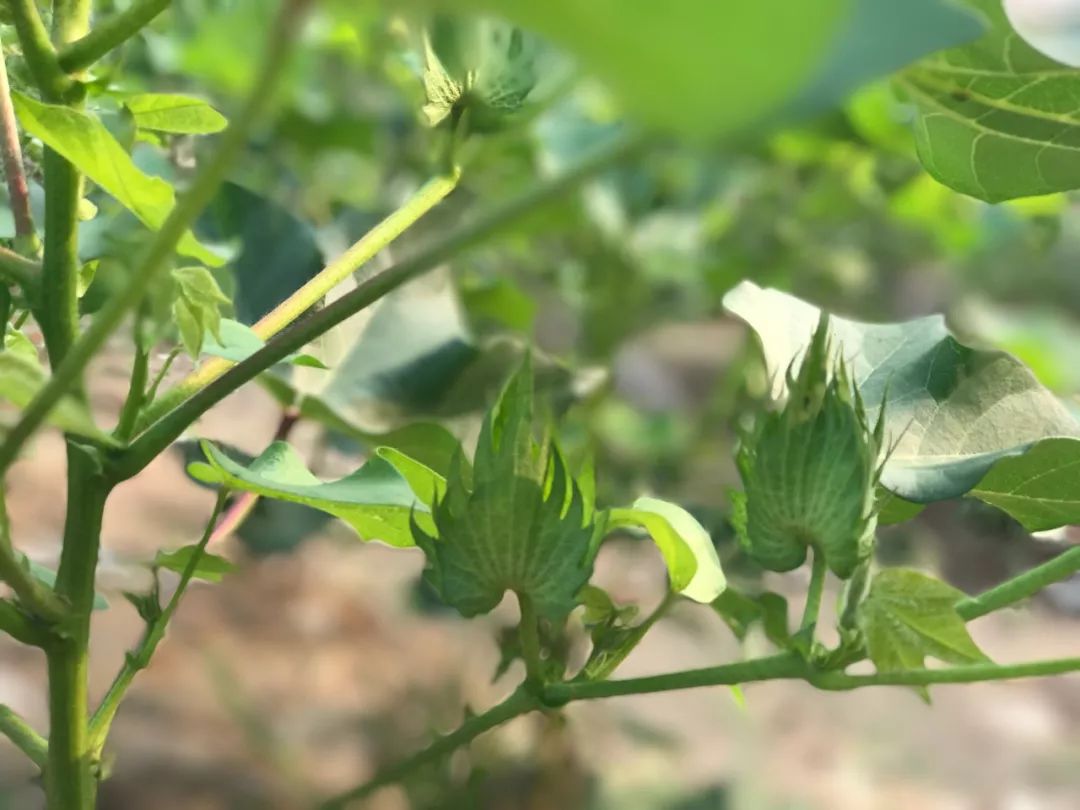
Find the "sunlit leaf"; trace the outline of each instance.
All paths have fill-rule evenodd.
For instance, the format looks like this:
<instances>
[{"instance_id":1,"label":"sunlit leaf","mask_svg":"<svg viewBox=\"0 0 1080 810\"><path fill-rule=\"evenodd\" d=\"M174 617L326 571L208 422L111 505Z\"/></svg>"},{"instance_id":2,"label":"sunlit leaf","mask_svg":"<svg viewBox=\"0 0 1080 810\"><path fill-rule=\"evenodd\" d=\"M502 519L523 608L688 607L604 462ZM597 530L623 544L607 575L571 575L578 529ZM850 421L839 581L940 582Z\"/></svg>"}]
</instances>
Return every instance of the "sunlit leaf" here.
<instances>
[{"instance_id":1,"label":"sunlit leaf","mask_svg":"<svg viewBox=\"0 0 1080 810\"><path fill-rule=\"evenodd\" d=\"M925 166L938 180L963 193L991 202L1080 188L1080 70L1072 69L1034 50L1014 32L998 0L966 0L983 13L990 22L990 31L975 43L936 54L900 77L900 87L917 108L915 132L919 155Z\"/></svg>"},{"instance_id":2,"label":"sunlit leaf","mask_svg":"<svg viewBox=\"0 0 1080 810\"><path fill-rule=\"evenodd\" d=\"M18 92L13 92L12 99L22 127L73 164L151 229L160 229L175 204L175 191L165 180L145 174L135 165L130 156L97 118L88 113L64 106L44 104ZM210 266L222 265L222 258L200 245L189 232L180 241L177 250Z\"/></svg>"},{"instance_id":3,"label":"sunlit leaf","mask_svg":"<svg viewBox=\"0 0 1080 810\"><path fill-rule=\"evenodd\" d=\"M228 121L207 102L195 97L177 94L146 93L129 95L122 97L123 104L131 113L138 128L177 134L213 134L226 128Z\"/></svg>"},{"instance_id":4,"label":"sunlit leaf","mask_svg":"<svg viewBox=\"0 0 1080 810\"><path fill-rule=\"evenodd\" d=\"M676 504L650 497L637 498L631 509L612 509L607 514L606 530L630 527L645 529L658 547L668 569L672 590L698 602L707 603L713 601L727 585L715 547L707 530L688 512Z\"/></svg>"}]
</instances>

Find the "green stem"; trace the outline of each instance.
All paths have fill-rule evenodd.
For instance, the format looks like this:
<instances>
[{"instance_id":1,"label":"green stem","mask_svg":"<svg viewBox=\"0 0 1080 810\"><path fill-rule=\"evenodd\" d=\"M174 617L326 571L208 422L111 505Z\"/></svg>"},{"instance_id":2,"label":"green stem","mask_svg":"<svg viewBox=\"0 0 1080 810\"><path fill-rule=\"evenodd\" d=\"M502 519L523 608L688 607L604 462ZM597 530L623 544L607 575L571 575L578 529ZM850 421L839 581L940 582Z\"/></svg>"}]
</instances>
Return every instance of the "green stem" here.
<instances>
[{"instance_id":1,"label":"green stem","mask_svg":"<svg viewBox=\"0 0 1080 810\"><path fill-rule=\"evenodd\" d=\"M1074 547L1046 562L973 597L965 598L957 603L956 610L967 622L1029 598L1053 583L1061 581L1080 571L1080 547Z\"/></svg>"},{"instance_id":2,"label":"green stem","mask_svg":"<svg viewBox=\"0 0 1080 810\"><path fill-rule=\"evenodd\" d=\"M213 196L246 142L249 131L268 102L287 61L300 25L301 13L311 0L284 0L281 11L273 27L266 56L255 85L244 107L223 135L218 148L158 231L128 284L112 296L91 325L70 349L47 383L26 408L0 448L0 473L6 470L17 456L22 446L43 422L53 407L78 382L86 366L129 312L139 304L150 285L168 266L168 262L180 240Z\"/></svg>"},{"instance_id":3,"label":"green stem","mask_svg":"<svg viewBox=\"0 0 1080 810\"><path fill-rule=\"evenodd\" d=\"M89 31L92 0L53 0L53 40L57 45L62 46L72 42L86 35Z\"/></svg>"},{"instance_id":4,"label":"green stem","mask_svg":"<svg viewBox=\"0 0 1080 810\"><path fill-rule=\"evenodd\" d=\"M0 733L7 737L18 748L36 765L40 768L45 768L47 756L47 743L42 736L29 726L24 719L6 705L0 705Z\"/></svg>"},{"instance_id":5,"label":"green stem","mask_svg":"<svg viewBox=\"0 0 1080 810\"><path fill-rule=\"evenodd\" d=\"M31 300L36 296L39 284L41 272L41 265L37 262L26 258L4 247L0 247L0 276L18 285Z\"/></svg>"},{"instance_id":6,"label":"green stem","mask_svg":"<svg viewBox=\"0 0 1080 810\"><path fill-rule=\"evenodd\" d=\"M721 685L735 685L750 682L803 677L810 671L807 664L797 653L786 652L769 657L727 664L719 666L630 679L601 681L579 681L548 685L542 693L545 704L558 706L572 701L604 698Z\"/></svg>"},{"instance_id":7,"label":"green stem","mask_svg":"<svg viewBox=\"0 0 1080 810\"><path fill-rule=\"evenodd\" d=\"M399 208L376 226L344 253L255 324L252 329L263 341L273 337L314 307L335 287L367 263L447 196L458 184L460 174L455 171L450 174L434 178L426 183ZM159 402L154 402L147 410L141 422L148 424L221 376L234 364L221 358L214 358L206 362L167 393Z\"/></svg>"},{"instance_id":8,"label":"green stem","mask_svg":"<svg viewBox=\"0 0 1080 810\"><path fill-rule=\"evenodd\" d=\"M203 553L213 534L227 497L227 492L221 490L194 554L190 558L171 597L166 606L148 625L142 639L136 649L127 654L123 665L102 701L94 713L89 725L89 745L93 758L98 758L104 746L111 726L122 700L137 674L148 666L184 594L194 575Z\"/></svg>"},{"instance_id":9,"label":"green stem","mask_svg":"<svg viewBox=\"0 0 1080 810\"><path fill-rule=\"evenodd\" d=\"M142 306L133 323L133 340L135 347L135 353L129 387L114 434L119 441L127 441L133 433L138 414L145 401L149 374L149 349L146 345L145 328L145 306Z\"/></svg>"},{"instance_id":10,"label":"green stem","mask_svg":"<svg viewBox=\"0 0 1080 810\"><path fill-rule=\"evenodd\" d=\"M811 549L812 559L811 579L809 584L803 616L800 625L800 630L812 630L816 625L820 611L827 569L825 555L815 549Z\"/></svg>"},{"instance_id":11,"label":"green stem","mask_svg":"<svg viewBox=\"0 0 1080 810\"><path fill-rule=\"evenodd\" d=\"M418 753L379 772L374 778L362 785L319 804L319 810L341 810L360 800L370 796L380 789L403 780L413 772L446 756L486 732L514 718L540 708L536 699L523 689L518 689L507 700L484 713L468 719L458 729L436 741Z\"/></svg>"},{"instance_id":12,"label":"green stem","mask_svg":"<svg viewBox=\"0 0 1080 810\"><path fill-rule=\"evenodd\" d=\"M65 72L72 73L85 69L112 51L137 34L165 10L170 4L172 0L137 0L124 11L96 26L90 32L60 49L58 60L60 68Z\"/></svg>"},{"instance_id":13,"label":"green stem","mask_svg":"<svg viewBox=\"0 0 1080 810\"><path fill-rule=\"evenodd\" d=\"M60 622L67 614L64 604L53 591L32 575L21 555L16 552L12 541L4 494L0 492L0 579L11 587L21 605L32 614L51 623Z\"/></svg>"},{"instance_id":14,"label":"green stem","mask_svg":"<svg viewBox=\"0 0 1080 810\"><path fill-rule=\"evenodd\" d=\"M934 669L854 675L850 675L840 672L827 672L813 675L807 679L817 688L829 690L847 690L870 686L927 686L937 684L954 684L1050 676L1080 671L1080 659L1075 657L1005 665L989 663Z\"/></svg>"},{"instance_id":15,"label":"green stem","mask_svg":"<svg viewBox=\"0 0 1080 810\"><path fill-rule=\"evenodd\" d=\"M52 637L47 627L33 620L22 611L18 605L8 599L0 599L0 630L21 643L29 646L44 647Z\"/></svg>"},{"instance_id":16,"label":"green stem","mask_svg":"<svg viewBox=\"0 0 1080 810\"><path fill-rule=\"evenodd\" d=\"M72 616L64 625L64 632L47 646L50 727L48 762L44 773L48 810L94 810L96 791L95 764L88 745L88 653L90 621L95 595L95 575L99 552L101 523L109 486L102 474L100 459L94 450L68 440L67 508L62 550L55 588L58 595L70 605Z\"/></svg>"},{"instance_id":17,"label":"green stem","mask_svg":"<svg viewBox=\"0 0 1080 810\"><path fill-rule=\"evenodd\" d=\"M8 0L7 5L12 16L25 61L34 80L46 101L55 102L62 101L74 85L61 68L54 48L48 32L37 9L36 0Z\"/></svg>"},{"instance_id":18,"label":"green stem","mask_svg":"<svg viewBox=\"0 0 1080 810\"><path fill-rule=\"evenodd\" d=\"M538 617L531 599L527 594L517 593L520 610L519 633L523 658L526 668L526 686L534 691L541 689L544 681L542 667L541 648Z\"/></svg>"},{"instance_id":19,"label":"green stem","mask_svg":"<svg viewBox=\"0 0 1080 810\"><path fill-rule=\"evenodd\" d=\"M208 409L273 365L404 284L504 229L576 188L587 179L640 151L648 142L640 138L627 138L614 143L562 175L534 188L517 198L465 224L415 255L362 282L357 288L306 318L293 324L265 346L150 424L136 440L113 460L113 473L120 481L137 473ZM0 447L0 466L5 461Z\"/></svg>"},{"instance_id":20,"label":"green stem","mask_svg":"<svg viewBox=\"0 0 1080 810\"><path fill-rule=\"evenodd\" d=\"M52 367L56 368L61 365L78 334L78 209L82 194L83 180L77 169L62 156L49 147L44 152L45 196L44 250L40 291L35 312L45 338L46 346ZM70 381L72 389L80 386L80 375L76 374Z\"/></svg>"}]
</instances>

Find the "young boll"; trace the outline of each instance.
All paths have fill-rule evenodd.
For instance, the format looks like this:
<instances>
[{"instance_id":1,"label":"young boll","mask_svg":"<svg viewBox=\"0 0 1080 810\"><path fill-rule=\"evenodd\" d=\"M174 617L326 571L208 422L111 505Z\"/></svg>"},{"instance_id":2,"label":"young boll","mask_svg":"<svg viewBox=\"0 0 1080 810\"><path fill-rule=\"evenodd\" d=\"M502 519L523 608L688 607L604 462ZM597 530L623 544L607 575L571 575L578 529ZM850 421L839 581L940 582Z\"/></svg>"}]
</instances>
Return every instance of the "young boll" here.
<instances>
[{"instance_id":1,"label":"young boll","mask_svg":"<svg viewBox=\"0 0 1080 810\"><path fill-rule=\"evenodd\" d=\"M1055 60L1072 67L1080 67L1080 0L1004 0L1005 13L1016 32L1032 47Z\"/></svg>"}]
</instances>

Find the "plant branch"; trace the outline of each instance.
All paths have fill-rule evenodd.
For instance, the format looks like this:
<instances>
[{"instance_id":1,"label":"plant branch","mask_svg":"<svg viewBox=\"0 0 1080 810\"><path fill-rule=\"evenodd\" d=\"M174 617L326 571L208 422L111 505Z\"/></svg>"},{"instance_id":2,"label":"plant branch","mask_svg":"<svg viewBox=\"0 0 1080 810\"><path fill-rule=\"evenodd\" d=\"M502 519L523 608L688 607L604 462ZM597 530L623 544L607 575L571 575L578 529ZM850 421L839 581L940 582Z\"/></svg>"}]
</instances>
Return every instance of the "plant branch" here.
<instances>
[{"instance_id":1,"label":"plant branch","mask_svg":"<svg viewBox=\"0 0 1080 810\"><path fill-rule=\"evenodd\" d=\"M6 599L0 599L0 631L4 632L20 643L30 646L43 647L48 643L51 637L45 626L35 622L13 601Z\"/></svg>"},{"instance_id":2,"label":"plant branch","mask_svg":"<svg viewBox=\"0 0 1080 810\"><path fill-rule=\"evenodd\" d=\"M73 73L84 69L105 56L137 34L158 16L168 8L172 0L137 0L124 11L96 26L90 32L60 49L58 60L60 68L67 73Z\"/></svg>"},{"instance_id":3,"label":"plant branch","mask_svg":"<svg viewBox=\"0 0 1080 810\"><path fill-rule=\"evenodd\" d=\"M26 63L45 100L52 102L60 102L72 88L74 84L60 67L56 52L53 46L48 32L37 9L36 0L8 0L7 6L11 13Z\"/></svg>"},{"instance_id":4,"label":"plant branch","mask_svg":"<svg viewBox=\"0 0 1080 810\"><path fill-rule=\"evenodd\" d=\"M826 672L812 675L806 679L817 688L828 690L847 690L871 686L927 686L937 684L954 684L1050 676L1080 671L1080 658L1075 657L1014 664L998 664L990 663L932 669L855 675L838 672Z\"/></svg>"},{"instance_id":5,"label":"plant branch","mask_svg":"<svg viewBox=\"0 0 1080 810\"><path fill-rule=\"evenodd\" d=\"M1080 546L1065 551L1047 562L1026 571L980 594L960 600L956 605L956 610L965 621L970 621L1031 597L1048 586L1065 579L1080 571Z\"/></svg>"},{"instance_id":6,"label":"plant branch","mask_svg":"<svg viewBox=\"0 0 1080 810\"><path fill-rule=\"evenodd\" d=\"M223 489L219 494L198 545L181 574L178 584L167 604L148 624L144 634L136 649L127 654L123 665L91 719L89 729L89 748L95 759L99 756L107 738L110 727L122 700L137 674L148 666L194 574L221 516L228 493Z\"/></svg>"},{"instance_id":7,"label":"plant branch","mask_svg":"<svg viewBox=\"0 0 1080 810\"><path fill-rule=\"evenodd\" d=\"M151 424L128 448L113 459L112 470L118 481L137 473L209 408L292 353L402 285L512 225L543 206L558 199L598 173L642 150L649 142L640 137L630 137L611 144L567 172L468 222L419 252L361 283L357 288L306 318L296 322L263 347Z\"/></svg>"},{"instance_id":8,"label":"plant branch","mask_svg":"<svg viewBox=\"0 0 1080 810\"><path fill-rule=\"evenodd\" d=\"M42 769L46 766L47 755L47 741L39 734L20 716L8 706L0 704L0 734L4 735L36 765Z\"/></svg>"},{"instance_id":9,"label":"plant branch","mask_svg":"<svg viewBox=\"0 0 1080 810\"><path fill-rule=\"evenodd\" d=\"M252 329L263 341L273 337L314 307L334 288L368 262L448 195L458 184L460 173L455 170L450 174L435 177L420 188L401 207L384 219L345 252L255 324ZM152 422L196 392L222 376L235 363L221 358L212 358L203 364L147 409L141 421L144 426Z\"/></svg>"},{"instance_id":10,"label":"plant branch","mask_svg":"<svg viewBox=\"0 0 1080 810\"><path fill-rule=\"evenodd\" d=\"M4 494L0 492L0 578L11 587L22 606L32 614L54 624L64 619L67 614L66 606L57 595L31 574L21 555L16 552L12 541Z\"/></svg>"},{"instance_id":11,"label":"plant branch","mask_svg":"<svg viewBox=\"0 0 1080 810\"><path fill-rule=\"evenodd\" d=\"M225 132L215 153L198 175L192 186L181 198L153 240L127 285L110 298L90 327L70 349L47 383L27 407L0 447L0 474L9 467L26 441L42 423L55 405L79 380L86 366L127 314L136 307L155 278L164 270L178 243L215 193L247 139L247 135L269 100L291 52L303 11L311 0L285 0L271 32L266 56L253 89L243 109Z\"/></svg>"},{"instance_id":12,"label":"plant branch","mask_svg":"<svg viewBox=\"0 0 1080 810\"><path fill-rule=\"evenodd\" d=\"M31 300L37 293L40 280L41 266L38 262L24 257L15 252L0 246L0 276L18 285Z\"/></svg>"},{"instance_id":13,"label":"plant branch","mask_svg":"<svg viewBox=\"0 0 1080 810\"><path fill-rule=\"evenodd\" d=\"M552 705L561 705L572 701L594 699L721 685L734 685L751 682L805 677L810 671L809 665L795 652L784 652L768 657L705 668L630 679L598 681L579 681L548 685L543 692L544 703Z\"/></svg>"},{"instance_id":14,"label":"plant branch","mask_svg":"<svg viewBox=\"0 0 1080 810\"><path fill-rule=\"evenodd\" d=\"M16 244L19 248L29 252L33 247L36 240L35 228L30 208L29 189L25 173L17 122L12 101L5 59L0 45L0 150L14 223Z\"/></svg>"},{"instance_id":15,"label":"plant branch","mask_svg":"<svg viewBox=\"0 0 1080 810\"><path fill-rule=\"evenodd\" d=\"M444 757L486 732L514 718L540 708L538 700L520 687L508 699L482 714L469 718L459 728L447 735L439 738L426 748L411 757L378 772L372 779L360 786L328 800L319 805L319 810L342 810L355 802L370 796L382 788L401 781L415 771Z\"/></svg>"}]
</instances>

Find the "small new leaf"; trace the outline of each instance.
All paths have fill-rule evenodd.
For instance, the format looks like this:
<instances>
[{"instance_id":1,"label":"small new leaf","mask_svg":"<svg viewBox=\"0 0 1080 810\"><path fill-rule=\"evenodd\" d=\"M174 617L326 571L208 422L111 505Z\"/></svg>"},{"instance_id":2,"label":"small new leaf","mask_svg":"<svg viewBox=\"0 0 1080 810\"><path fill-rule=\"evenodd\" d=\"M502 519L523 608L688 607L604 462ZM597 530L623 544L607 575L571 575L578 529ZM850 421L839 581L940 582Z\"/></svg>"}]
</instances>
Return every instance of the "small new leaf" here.
<instances>
[{"instance_id":1,"label":"small new leaf","mask_svg":"<svg viewBox=\"0 0 1080 810\"><path fill-rule=\"evenodd\" d=\"M208 334L214 337L218 344L222 343L221 328L221 306L231 303L228 297L224 295L213 276L206 268L195 266L176 269L171 273L177 286L177 293L172 306L172 313L185 349L192 358L198 358Z\"/></svg>"},{"instance_id":2,"label":"small new leaf","mask_svg":"<svg viewBox=\"0 0 1080 810\"><path fill-rule=\"evenodd\" d=\"M208 553L197 544L193 544L168 551L159 551L153 560L153 567L161 569L166 569L183 575L195 554L199 555L192 574L192 578L208 582L216 583L221 581L224 576L236 570L235 564L220 556Z\"/></svg>"},{"instance_id":3,"label":"small new leaf","mask_svg":"<svg viewBox=\"0 0 1080 810\"><path fill-rule=\"evenodd\" d=\"M869 657L879 672L907 671L922 668L927 656L952 664L969 664L988 660L970 636L963 620L954 607L965 594L939 580L915 570L894 568L881 571L874 577L868 593L857 609L857 623L864 637Z\"/></svg>"},{"instance_id":4,"label":"small new leaf","mask_svg":"<svg viewBox=\"0 0 1080 810\"><path fill-rule=\"evenodd\" d=\"M577 604L576 596L591 576L593 560L593 528L585 519L583 498L561 455L553 445L544 451L532 436L533 382L528 359L483 422L470 483L461 456L446 483L446 493L438 498L432 511L435 533L430 533L414 521L413 536L429 560L424 576L443 600L467 617L491 611L509 590L530 600L539 615L556 621L566 617Z\"/></svg>"}]
</instances>

